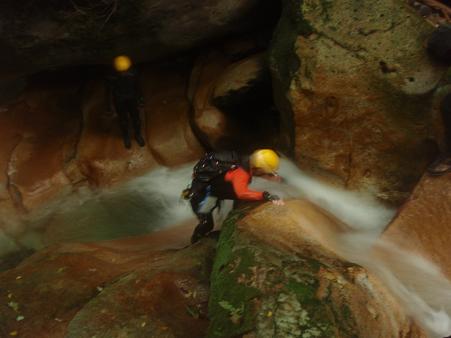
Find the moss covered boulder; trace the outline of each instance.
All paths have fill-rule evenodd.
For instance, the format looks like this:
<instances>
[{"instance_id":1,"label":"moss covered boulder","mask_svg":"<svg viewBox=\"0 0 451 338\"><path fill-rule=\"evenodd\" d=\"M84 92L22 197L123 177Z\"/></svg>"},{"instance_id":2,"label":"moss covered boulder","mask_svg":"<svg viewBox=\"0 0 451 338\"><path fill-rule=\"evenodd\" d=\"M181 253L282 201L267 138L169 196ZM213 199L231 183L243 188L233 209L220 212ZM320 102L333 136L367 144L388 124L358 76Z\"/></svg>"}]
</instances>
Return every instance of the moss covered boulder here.
<instances>
[{"instance_id":1,"label":"moss covered boulder","mask_svg":"<svg viewBox=\"0 0 451 338\"><path fill-rule=\"evenodd\" d=\"M374 276L361 267L342 260L330 249L332 236L323 236L329 232L338 232L346 230L345 226L319 208L306 201L290 201L284 208L266 204L255 209L235 212L224 224L212 273L209 306L210 325L207 337L300 337L304 338L319 337L363 337L367 338L410 337L424 337L422 332L404 313L396 301Z\"/></svg>"},{"instance_id":2,"label":"moss covered boulder","mask_svg":"<svg viewBox=\"0 0 451 338\"><path fill-rule=\"evenodd\" d=\"M286 0L281 20L275 34L270 56L277 103L281 112L286 147L294 152L297 163L305 169L349 189L370 191L381 200L397 205L406 198L428 163L436 154L436 139L440 137L440 131L434 127L437 113L433 103L434 91L446 69L433 63L426 54L425 43L433 28L403 1L391 0L376 1L364 0L331 1L327 0Z\"/></svg>"}]
</instances>

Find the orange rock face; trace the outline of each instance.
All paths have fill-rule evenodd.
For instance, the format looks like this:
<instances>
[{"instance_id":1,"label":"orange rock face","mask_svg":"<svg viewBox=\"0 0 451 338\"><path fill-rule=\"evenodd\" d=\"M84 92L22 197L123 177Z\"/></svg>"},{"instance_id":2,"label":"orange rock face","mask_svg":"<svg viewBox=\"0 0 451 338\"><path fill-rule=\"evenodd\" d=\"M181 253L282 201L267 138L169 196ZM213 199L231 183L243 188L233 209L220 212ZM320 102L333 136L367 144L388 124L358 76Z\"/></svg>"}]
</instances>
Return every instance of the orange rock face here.
<instances>
[{"instance_id":1,"label":"orange rock face","mask_svg":"<svg viewBox=\"0 0 451 338\"><path fill-rule=\"evenodd\" d=\"M206 318L206 306L208 298L208 284L202 272L209 270L208 258L213 252L214 242L209 240L182 251L155 251L154 241L149 237L146 248L138 245L139 249L130 250L130 238L123 247L120 241L103 246L102 244L73 244L50 248L32 256L16 268L0 274L0 297L4 300L0 305L0 336L5 337L16 331L19 337L90 337L101 332L110 337L119 337L127 332L136 337L167 337L178 336L198 338L204 335L208 322Z\"/></svg>"},{"instance_id":2,"label":"orange rock face","mask_svg":"<svg viewBox=\"0 0 451 338\"><path fill-rule=\"evenodd\" d=\"M78 108L77 83L63 83L57 86L53 84L44 85L40 84L29 90L13 104L4 107L1 113L2 140L0 154L0 164L3 168L2 172L7 175L0 178L3 187L0 200L8 200L6 193L8 191L10 200L14 204L16 213L21 213L39 206L44 202L64 195L71 191L70 182L65 173L65 168L67 164L73 157L81 123Z\"/></svg>"},{"instance_id":3,"label":"orange rock face","mask_svg":"<svg viewBox=\"0 0 451 338\"><path fill-rule=\"evenodd\" d=\"M282 18L284 24L280 25L279 40L272 52L274 76L281 82L276 90L280 102L286 102L279 105L286 120L294 122L293 143L297 163L311 173L319 174L328 180L351 190L369 191L381 200L398 206L406 199L437 151L436 143L441 133L434 127L438 112L433 108L434 93L446 69L432 63L425 51L424 42L433 28L420 17L415 15L407 5L399 5L391 1L363 2L357 8L351 0L328 4L316 1L297 7L287 7L287 15ZM291 34L296 20L300 33Z\"/></svg>"},{"instance_id":4,"label":"orange rock face","mask_svg":"<svg viewBox=\"0 0 451 338\"><path fill-rule=\"evenodd\" d=\"M146 119L145 123L149 148L151 153L160 164L167 166L174 166L198 159L202 155L203 150L192 131L189 122L189 114L191 107L188 99L186 95L189 74L187 69L170 66L164 67L154 67L146 69L143 73L143 76L146 80L143 85L143 89L145 93L145 107Z\"/></svg>"},{"instance_id":5,"label":"orange rock face","mask_svg":"<svg viewBox=\"0 0 451 338\"><path fill-rule=\"evenodd\" d=\"M213 93L215 84L218 78L222 73L224 69L231 63L225 56L218 52L212 52L197 59L191 75L190 80L189 96L191 96L193 104L193 122L194 130L204 144L212 148L218 148L222 146L228 135L228 121L224 113L212 105L211 100Z\"/></svg>"},{"instance_id":6,"label":"orange rock face","mask_svg":"<svg viewBox=\"0 0 451 338\"><path fill-rule=\"evenodd\" d=\"M133 139L132 148L129 150L124 147L119 127L119 123L116 114L108 112L107 103L107 95L102 81L95 81L87 85L82 105L83 119L83 130L78 144L77 159L79 169L92 185L99 186L104 186L111 185L120 181L138 174L157 165L157 163L151 155L146 147L140 148Z\"/></svg>"},{"instance_id":7,"label":"orange rock face","mask_svg":"<svg viewBox=\"0 0 451 338\"><path fill-rule=\"evenodd\" d=\"M449 265L451 254L451 173L440 177L431 177L426 175L422 178L409 199L400 210L398 215L385 231L383 237L389 241L394 243L402 247L412 250L433 261L436 265L440 267L447 277L451 280L451 265Z\"/></svg>"}]
</instances>

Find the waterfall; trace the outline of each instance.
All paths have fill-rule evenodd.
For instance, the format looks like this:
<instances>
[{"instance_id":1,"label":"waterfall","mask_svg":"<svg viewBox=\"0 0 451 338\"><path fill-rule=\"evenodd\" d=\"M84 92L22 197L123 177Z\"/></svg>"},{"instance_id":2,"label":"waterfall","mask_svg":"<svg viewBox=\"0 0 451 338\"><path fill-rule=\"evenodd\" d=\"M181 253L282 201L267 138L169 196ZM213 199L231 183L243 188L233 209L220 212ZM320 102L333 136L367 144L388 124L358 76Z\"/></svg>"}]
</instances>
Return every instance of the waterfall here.
<instances>
[{"instance_id":1,"label":"waterfall","mask_svg":"<svg viewBox=\"0 0 451 338\"><path fill-rule=\"evenodd\" d=\"M253 183L254 187L276 193L285 198L296 197L303 197L326 210L348 225L350 230L338 233L336 229L331 229L323 224L306 224L306 219L301 216L302 210L290 210L294 218L305 226L314 228L319 237L327 238L331 249L345 260L361 265L379 278L397 299L404 308L407 314L414 318L426 331L431 338L439 338L447 336L451 333L451 282L446 279L437 266L419 255L400 248L385 240L381 239L380 235L393 216L395 211L382 206L368 194L341 190L315 180L303 173L293 164L286 160L282 160L280 172L285 181L281 184L266 181L256 178Z\"/></svg>"}]
</instances>

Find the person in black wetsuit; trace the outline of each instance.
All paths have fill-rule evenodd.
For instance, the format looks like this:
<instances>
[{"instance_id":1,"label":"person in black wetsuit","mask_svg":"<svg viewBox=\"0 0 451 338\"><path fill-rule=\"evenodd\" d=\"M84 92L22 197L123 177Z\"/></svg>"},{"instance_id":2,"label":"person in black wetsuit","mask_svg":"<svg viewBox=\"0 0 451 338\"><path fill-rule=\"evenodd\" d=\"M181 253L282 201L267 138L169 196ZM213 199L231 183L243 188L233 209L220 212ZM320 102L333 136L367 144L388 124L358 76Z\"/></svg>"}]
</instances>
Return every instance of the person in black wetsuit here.
<instances>
[{"instance_id":1,"label":"person in black wetsuit","mask_svg":"<svg viewBox=\"0 0 451 338\"><path fill-rule=\"evenodd\" d=\"M206 154L195 166L193 172L193 179L190 188L184 190L183 194L184 198L189 199L193 211L197 216L199 223L194 230L191 239L191 244L196 242L213 230L214 224L212 212L218 206L218 202L222 200L270 201L274 204L279 205L283 205L283 201L277 196L266 191L255 191L250 189L249 185L253 175L268 179L279 181L280 177L276 174L279 166L279 157L276 152L270 149L258 149L249 156L240 157L236 152L211 152Z\"/></svg>"},{"instance_id":2,"label":"person in black wetsuit","mask_svg":"<svg viewBox=\"0 0 451 338\"><path fill-rule=\"evenodd\" d=\"M135 139L141 147L145 145L145 142L141 132L141 124L139 106L143 106L143 99L136 70L132 66L132 61L126 56L119 56L114 59L113 65L115 70L107 77L108 101L109 107L112 112L113 107L118 116L120 127L122 133L124 144L127 149L131 149L131 143L129 121L131 118Z\"/></svg>"}]
</instances>

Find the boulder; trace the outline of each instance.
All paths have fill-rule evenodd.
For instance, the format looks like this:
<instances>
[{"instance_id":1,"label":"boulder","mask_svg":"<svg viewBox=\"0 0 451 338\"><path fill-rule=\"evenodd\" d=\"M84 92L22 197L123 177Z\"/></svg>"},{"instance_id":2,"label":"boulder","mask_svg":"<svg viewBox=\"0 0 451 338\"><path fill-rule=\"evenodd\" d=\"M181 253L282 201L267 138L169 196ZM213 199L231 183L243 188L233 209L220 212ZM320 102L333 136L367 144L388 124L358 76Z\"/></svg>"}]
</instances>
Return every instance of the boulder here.
<instances>
[{"instance_id":1,"label":"boulder","mask_svg":"<svg viewBox=\"0 0 451 338\"><path fill-rule=\"evenodd\" d=\"M397 216L384 232L383 237L388 241L395 243L397 246L411 250L433 261L451 281L451 266L450 262L451 252L450 242L451 242L450 220L451 214L451 174L447 174L439 177L433 177L424 175L407 201L400 210Z\"/></svg>"},{"instance_id":2,"label":"boulder","mask_svg":"<svg viewBox=\"0 0 451 338\"><path fill-rule=\"evenodd\" d=\"M305 200L287 202L285 208L266 204L253 209L242 209L235 212L223 225L211 278L211 292L209 304L210 325L207 337L274 337L400 337L427 337L422 331L405 313L398 302L385 287L377 277L360 266L349 262L337 255L334 235L347 231L348 227L320 208Z\"/></svg>"},{"instance_id":3,"label":"boulder","mask_svg":"<svg viewBox=\"0 0 451 338\"><path fill-rule=\"evenodd\" d=\"M122 245L120 241L102 243L80 244L76 243L52 247L33 255L13 269L0 273L0 296L3 301L0 305L0 335L4 337L16 335L22 337L92 337L100 334L110 337L204 337L208 322L205 315L208 297L208 283L207 278L210 268L210 258L214 249L214 240L206 240L199 244L182 250L154 251L166 247L159 245L150 238L146 238L147 245L143 245L143 240L138 239L138 247L133 246L133 239L129 239Z\"/></svg>"},{"instance_id":4,"label":"boulder","mask_svg":"<svg viewBox=\"0 0 451 338\"><path fill-rule=\"evenodd\" d=\"M368 191L387 203L398 205L406 198L437 151L435 141L441 135L434 127L438 115L432 104L434 90L445 72L445 68L432 62L427 55L425 48L426 40L434 28L403 3L389 0L375 2L347 0L338 2L313 0L315 1L285 1L282 17L276 32L270 54L271 65L275 88L276 103L281 113L283 133L286 147L294 150L295 159L303 169L349 189Z\"/></svg>"},{"instance_id":5,"label":"boulder","mask_svg":"<svg viewBox=\"0 0 451 338\"><path fill-rule=\"evenodd\" d=\"M198 58L192 73L190 91L193 103L193 128L199 138L208 148L219 149L239 149L244 152L249 151L257 146L273 146L278 135L278 114L273 108L272 91L270 77L266 66L264 53L255 53L239 60L231 59L218 52L211 52Z\"/></svg>"}]
</instances>

